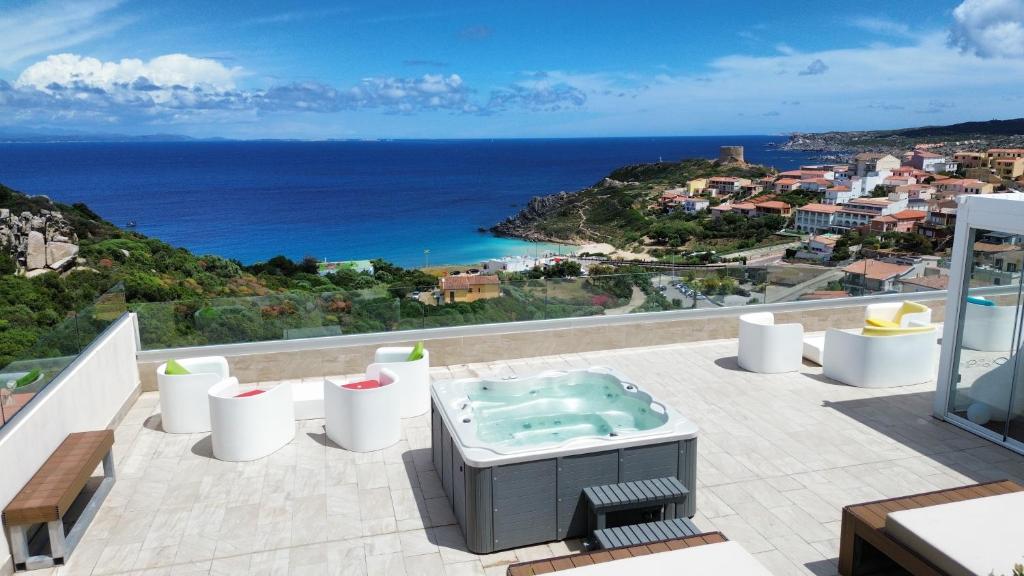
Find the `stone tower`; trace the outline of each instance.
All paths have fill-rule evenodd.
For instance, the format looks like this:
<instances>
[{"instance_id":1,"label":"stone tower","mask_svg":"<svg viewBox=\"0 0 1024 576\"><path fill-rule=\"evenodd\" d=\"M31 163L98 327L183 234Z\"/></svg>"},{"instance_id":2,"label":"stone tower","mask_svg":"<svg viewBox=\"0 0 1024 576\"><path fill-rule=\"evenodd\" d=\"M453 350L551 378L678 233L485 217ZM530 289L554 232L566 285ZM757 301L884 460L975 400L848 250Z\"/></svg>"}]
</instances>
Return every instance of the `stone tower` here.
<instances>
[{"instance_id":1,"label":"stone tower","mask_svg":"<svg viewBox=\"0 0 1024 576\"><path fill-rule=\"evenodd\" d=\"M718 162L723 164L734 163L743 164L745 163L744 156L744 150L743 146L721 146L719 155Z\"/></svg>"}]
</instances>

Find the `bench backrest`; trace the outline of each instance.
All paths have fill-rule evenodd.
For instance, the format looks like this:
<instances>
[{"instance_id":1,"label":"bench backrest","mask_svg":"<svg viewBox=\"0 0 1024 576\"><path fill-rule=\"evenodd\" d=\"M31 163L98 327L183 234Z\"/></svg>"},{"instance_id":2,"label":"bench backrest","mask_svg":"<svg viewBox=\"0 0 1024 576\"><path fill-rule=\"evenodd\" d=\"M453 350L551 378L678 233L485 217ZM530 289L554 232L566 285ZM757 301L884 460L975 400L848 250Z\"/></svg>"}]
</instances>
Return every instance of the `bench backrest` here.
<instances>
[{"instance_id":1,"label":"bench backrest","mask_svg":"<svg viewBox=\"0 0 1024 576\"><path fill-rule=\"evenodd\" d=\"M49 522L60 519L67 511L114 443L114 434L112 430L71 433L50 456L42 466L3 511L2 518L5 525L20 525Z\"/></svg>"}]
</instances>

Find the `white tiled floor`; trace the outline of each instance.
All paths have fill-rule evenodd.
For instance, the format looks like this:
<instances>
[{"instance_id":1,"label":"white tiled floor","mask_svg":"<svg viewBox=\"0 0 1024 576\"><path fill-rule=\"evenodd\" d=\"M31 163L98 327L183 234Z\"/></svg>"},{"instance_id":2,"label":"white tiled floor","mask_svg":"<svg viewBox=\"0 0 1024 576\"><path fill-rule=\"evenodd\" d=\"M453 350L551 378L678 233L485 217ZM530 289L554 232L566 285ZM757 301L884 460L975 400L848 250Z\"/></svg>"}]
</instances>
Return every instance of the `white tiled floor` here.
<instances>
[{"instance_id":1,"label":"white tiled floor","mask_svg":"<svg viewBox=\"0 0 1024 576\"><path fill-rule=\"evenodd\" d=\"M354 454L325 443L322 421L300 422L293 443L265 460L237 465L212 459L208 435L178 436L160 432L157 395L147 392L137 402L116 432L117 484L68 565L56 571L61 574L503 574L508 563L570 553L579 543L559 542L483 556L468 552L431 464L428 417L405 420L403 441L382 453ZM799 374L761 375L740 371L735 364L735 340L560 356L434 369L435 377L464 376L496 372L526 374L544 369L606 365L616 368L699 424L698 513L694 520L702 530L719 530L740 543L776 574L835 574L842 505L1000 478L1024 479L1024 458L930 417L933 384L886 390L867 390L838 385L823 378L818 367L806 367Z\"/></svg>"}]
</instances>

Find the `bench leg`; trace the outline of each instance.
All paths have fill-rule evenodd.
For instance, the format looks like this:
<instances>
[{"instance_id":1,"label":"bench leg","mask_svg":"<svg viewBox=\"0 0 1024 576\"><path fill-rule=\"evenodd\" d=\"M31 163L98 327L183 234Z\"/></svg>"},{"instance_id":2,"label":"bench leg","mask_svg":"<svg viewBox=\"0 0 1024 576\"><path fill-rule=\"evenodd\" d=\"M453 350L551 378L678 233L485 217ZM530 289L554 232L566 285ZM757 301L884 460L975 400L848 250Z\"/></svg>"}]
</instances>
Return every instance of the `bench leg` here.
<instances>
[{"instance_id":1,"label":"bench leg","mask_svg":"<svg viewBox=\"0 0 1024 576\"><path fill-rule=\"evenodd\" d=\"M62 520L55 520L47 523L50 543L51 555L55 562L62 562L66 555L66 549L65 534Z\"/></svg>"},{"instance_id":2,"label":"bench leg","mask_svg":"<svg viewBox=\"0 0 1024 576\"><path fill-rule=\"evenodd\" d=\"M13 559L16 566L20 564L25 564L29 556L27 531L30 526L19 525L9 526L9 532Z\"/></svg>"},{"instance_id":3,"label":"bench leg","mask_svg":"<svg viewBox=\"0 0 1024 576\"><path fill-rule=\"evenodd\" d=\"M107 478L116 478L113 456L112 455L112 450L109 450L103 459L103 466L104 476Z\"/></svg>"}]
</instances>

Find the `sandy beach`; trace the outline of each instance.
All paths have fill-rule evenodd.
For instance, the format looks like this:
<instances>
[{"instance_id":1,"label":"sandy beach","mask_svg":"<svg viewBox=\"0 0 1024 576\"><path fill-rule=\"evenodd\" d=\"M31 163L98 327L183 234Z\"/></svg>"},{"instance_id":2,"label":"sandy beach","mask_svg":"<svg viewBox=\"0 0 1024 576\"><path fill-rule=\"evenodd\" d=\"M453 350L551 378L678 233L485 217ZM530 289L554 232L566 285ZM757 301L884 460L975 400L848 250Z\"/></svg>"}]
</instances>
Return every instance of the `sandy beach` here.
<instances>
[{"instance_id":1,"label":"sandy beach","mask_svg":"<svg viewBox=\"0 0 1024 576\"><path fill-rule=\"evenodd\" d=\"M585 252L594 253L602 253L607 255L613 259L618 258L629 260L654 261L656 259L648 254L631 252L617 249L609 243L588 243L576 247L577 254Z\"/></svg>"}]
</instances>

